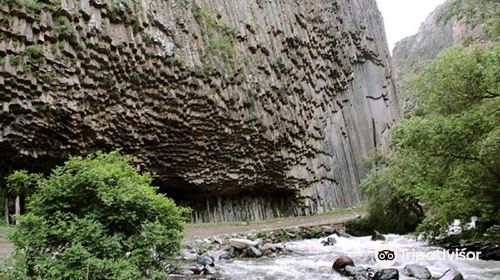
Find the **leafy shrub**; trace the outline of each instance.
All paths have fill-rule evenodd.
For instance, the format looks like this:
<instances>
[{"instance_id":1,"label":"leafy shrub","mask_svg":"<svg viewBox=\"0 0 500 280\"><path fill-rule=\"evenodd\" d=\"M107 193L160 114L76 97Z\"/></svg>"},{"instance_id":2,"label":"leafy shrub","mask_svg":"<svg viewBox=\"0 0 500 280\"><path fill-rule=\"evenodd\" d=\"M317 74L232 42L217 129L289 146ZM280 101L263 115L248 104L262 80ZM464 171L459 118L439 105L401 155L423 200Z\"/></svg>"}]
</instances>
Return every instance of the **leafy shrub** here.
<instances>
[{"instance_id":1,"label":"leafy shrub","mask_svg":"<svg viewBox=\"0 0 500 280\"><path fill-rule=\"evenodd\" d=\"M350 234L354 236L367 236L372 234L374 230L374 227L368 219L369 218L355 218L357 219L352 219L348 221L345 223L345 227L346 233Z\"/></svg>"},{"instance_id":2,"label":"leafy shrub","mask_svg":"<svg viewBox=\"0 0 500 280\"><path fill-rule=\"evenodd\" d=\"M393 180L397 178L392 172L394 170L390 168L384 168L389 164L393 165L393 159L376 150L372 155L364 160L363 165L365 168L373 170L370 175L360 186L362 191L370 195L370 200L368 206L368 211L369 215L363 223L366 224L366 229L375 229L383 233L393 233L404 234L415 231L416 228L423 219L424 213L422 208L413 196L400 192L395 189L396 182Z\"/></svg>"},{"instance_id":3,"label":"leafy shrub","mask_svg":"<svg viewBox=\"0 0 500 280\"><path fill-rule=\"evenodd\" d=\"M168 267L169 259L180 247L186 209L177 207L172 200L156 193L151 184L152 177L148 174L139 174L128 164L127 160L116 151L108 154L98 153L85 157L73 157L62 166L55 168L49 177L38 181L38 191L33 195L29 205L29 213L23 216L21 223L13 235L15 246L15 267L7 274L10 279L140 279L151 278L162 273Z\"/></svg>"}]
</instances>

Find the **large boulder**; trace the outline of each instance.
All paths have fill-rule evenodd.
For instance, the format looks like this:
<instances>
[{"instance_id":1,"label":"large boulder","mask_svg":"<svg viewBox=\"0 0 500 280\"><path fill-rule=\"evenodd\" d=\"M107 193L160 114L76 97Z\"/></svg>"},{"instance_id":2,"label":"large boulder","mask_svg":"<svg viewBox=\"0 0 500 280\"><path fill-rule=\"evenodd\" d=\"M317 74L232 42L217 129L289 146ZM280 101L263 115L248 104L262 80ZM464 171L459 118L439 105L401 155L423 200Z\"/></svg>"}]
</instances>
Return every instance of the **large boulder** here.
<instances>
[{"instance_id":1,"label":"large boulder","mask_svg":"<svg viewBox=\"0 0 500 280\"><path fill-rule=\"evenodd\" d=\"M234 248L242 250L245 249L252 247L254 247L258 245L258 242L249 240L247 239L238 239L234 238L229 240L231 246L235 247Z\"/></svg>"},{"instance_id":2,"label":"large boulder","mask_svg":"<svg viewBox=\"0 0 500 280\"><path fill-rule=\"evenodd\" d=\"M403 273L407 276L412 277L419 279L431 279L432 275L430 271L425 267L421 265L417 264L415 264L405 265Z\"/></svg>"},{"instance_id":3,"label":"large boulder","mask_svg":"<svg viewBox=\"0 0 500 280\"><path fill-rule=\"evenodd\" d=\"M355 266L354 261L349 257L345 256L341 256L335 260L332 266L332 268L338 271L343 269L347 266Z\"/></svg>"}]
</instances>

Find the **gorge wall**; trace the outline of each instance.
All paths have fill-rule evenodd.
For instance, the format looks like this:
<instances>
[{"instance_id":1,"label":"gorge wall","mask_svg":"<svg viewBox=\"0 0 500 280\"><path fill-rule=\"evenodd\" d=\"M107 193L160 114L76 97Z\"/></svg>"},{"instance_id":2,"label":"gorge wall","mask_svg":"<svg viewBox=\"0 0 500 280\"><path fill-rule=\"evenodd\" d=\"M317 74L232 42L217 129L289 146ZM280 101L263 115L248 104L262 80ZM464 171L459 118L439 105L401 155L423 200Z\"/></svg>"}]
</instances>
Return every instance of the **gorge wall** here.
<instances>
[{"instance_id":1,"label":"gorge wall","mask_svg":"<svg viewBox=\"0 0 500 280\"><path fill-rule=\"evenodd\" d=\"M273 217L317 213L355 204L363 200L357 186L365 174L361 164L362 158L376 149L388 150L389 129L400 117L398 101L395 93L382 19L374 0L176 0L86 0L36 1L9 0L0 2L0 169L46 170L70 156L117 148L130 155L138 169L154 172L161 191L192 207L194 221L254 220Z\"/></svg>"},{"instance_id":2,"label":"gorge wall","mask_svg":"<svg viewBox=\"0 0 500 280\"><path fill-rule=\"evenodd\" d=\"M494 23L500 16L500 2L493 0L448 0L433 11L421 25L417 33L396 43L393 52L392 60L394 68L395 79L397 82L397 90L401 100L402 110L406 112L410 111L415 105L415 101L412 95L409 84L412 78L421 73L430 62L437 57L442 50L460 44L485 43L490 42L498 31L493 29L498 28L498 23Z\"/></svg>"}]
</instances>

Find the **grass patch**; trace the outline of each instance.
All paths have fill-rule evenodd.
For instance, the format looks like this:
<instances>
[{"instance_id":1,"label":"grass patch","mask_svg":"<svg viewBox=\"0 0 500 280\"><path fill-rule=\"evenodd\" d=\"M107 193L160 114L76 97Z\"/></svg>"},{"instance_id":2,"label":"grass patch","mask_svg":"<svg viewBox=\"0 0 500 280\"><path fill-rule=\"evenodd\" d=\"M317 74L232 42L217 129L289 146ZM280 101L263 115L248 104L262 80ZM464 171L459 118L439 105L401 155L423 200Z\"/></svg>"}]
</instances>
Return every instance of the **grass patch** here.
<instances>
[{"instance_id":1,"label":"grass patch","mask_svg":"<svg viewBox=\"0 0 500 280\"><path fill-rule=\"evenodd\" d=\"M208 72L212 68L217 68L216 65L221 63L225 66L224 68L228 67L231 63L236 55L236 50L235 46L236 42L236 32L235 28L231 26L221 17L217 17L209 8L202 7L193 10L193 16L205 35L206 46L204 47L205 61L207 61L208 65L203 65L204 72Z\"/></svg>"}]
</instances>

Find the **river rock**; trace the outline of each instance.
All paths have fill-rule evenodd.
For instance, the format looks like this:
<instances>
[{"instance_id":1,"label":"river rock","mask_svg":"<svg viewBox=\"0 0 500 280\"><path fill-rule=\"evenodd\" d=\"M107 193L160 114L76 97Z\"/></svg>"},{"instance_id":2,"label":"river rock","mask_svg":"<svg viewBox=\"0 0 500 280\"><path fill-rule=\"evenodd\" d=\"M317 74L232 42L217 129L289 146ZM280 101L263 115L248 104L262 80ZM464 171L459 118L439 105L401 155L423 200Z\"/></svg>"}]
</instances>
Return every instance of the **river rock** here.
<instances>
[{"instance_id":1,"label":"river rock","mask_svg":"<svg viewBox=\"0 0 500 280\"><path fill-rule=\"evenodd\" d=\"M371 234L371 239L372 241L376 241L381 240L379 241L384 241L386 240L384 236L377 231L373 231L372 236Z\"/></svg>"},{"instance_id":2,"label":"river rock","mask_svg":"<svg viewBox=\"0 0 500 280\"><path fill-rule=\"evenodd\" d=\"M197 263L204 266L215 266L215 262L214 258L208 255L204 255L197 257Z\"/></svg>"},{"instance_id":3,"label":"river rock","mask_svg":"<svg viewBox=\"0 0 500 280\"><path fill-rule=\"evenodd\" d=\"M201 274L205 266L201 265L197 264L199 265L195 265L193 269L192 267L192 271L196 274Z\"/></svg>"},{"instance_id":4,"label":"river rock","mask_svg":"<svg viewBox=\"0 0 500 280\"><path fill-rule=\"evenodd\" d=\"M322 232L327 235L330 235L336 233L336 229L330 226L323 226L322 228Z\"/></svg>"},{"instance_id":5,"label":"river rock","mask_svg":"<svg viewBox=\"0 0 500 280\"><path fill-rule=\"evenodd\" d=\"M191 271L195 270L197 266L195 265L183 265L178 268L179 271L184 270L191 270Z\"/></svg>"},{"instance_id":6,"label":"river rock","mask_svg":"<svg viewBox=\"0 0 500 280\"><path fill-rule=\"evenodd\" d=\"M215 251L209 251L205 254L213 258L215 262L219 261L221 259L230 259L231 257L230 253L228 251L222 250L219 250Z\"/></svg>"},{"instance_id":7,"label":"river rock","mask_svg":"<svg viewBox=\"0 0 500 280\"><path fill-rule=\"evenodd\" d=\"M276 252L277 249L276 246L270 243L267 243L263 245L260 249L260 250L264 252L267 251Z\"/></svg>"},{"instance_id":8,"label":"river rock","mask_svg":"<svg viewBox=\"0 0 500 280\"><path fill-rule=\"evenodd\" d=\"M222 239L221 239L217 237L213 237L212 239L212 243L215 244L223 244L223 243Z\"/></svg>"},{"instance_id":9,"label":"river rock","mask_svg":"<svg viewBox=\"0 0 500 280\"><path fill-rule=\"evenodd\" d=\"M399 273L397 269L391 268L389 269L383 269L379 271L377 271L372 279L373 280L399 280Z\"/></svg>"},{"instance_id":10,"label":"river rock","mask_svg":"<svg viewBox=\"0 0 500 280\"><path fill-rule=\"evenodd\" d=\"M231 258L236 256L237 254L236 250L234 247L230 246L224 251L227 251Z\"/></svg>"},{"instance_id":11,"label":"river rock","mask_svg":"<svg viewBox=\"0 0 500 280\"><path fill-rule=\"evenodd\" d=\"M438 279L440 280L464 280L464 278L462 274L456 270L452 269L451 269L447 271Z\"/></svg>"},{"instance_id":12,"label":"river rock","mask_svg":"<svg viewBox=\"0 0 500 280\"><path fill-rule=\"evenodd\" d=\"M197 264L198 265L184 265L178 268L177 270L179 274L185 275L200 274L205 266L201 265ZM193 274L188 273L187 271L191 271L192 273Z\"/></svg>"},{"instance_id":13,"label":"river rock","mask_svg":"<svg viewBox=\"0 0 500 280\"><path fill-rule=\"evenodd\" d=\"M341 256L334 261L332 268L338 271L339 270L343 269L347 266L349 265L351 266L355 266L354 261L349 257L345 256Z\"/></svg>"},{"instance_id":14,"label":"river rock","mask_svg":"<svg viewBox=\"0 0 500 280\"><path fill-rule=\"evenodd\" d=\"M354 236L342 231L337 231L336 234L340 237L346 238L350 238L354 237Z\"/></svg>"},{"instance_id":15,"label":"river rock","mask_svg":"<svg viewBox=\"0 0 500 280\"><path fill-rule=\"evenodd\" d=\"M255 239L252 241L257 242L257 246L259 246L263 244L264 244L264 240L260 238L256 238L258 239Z\"/></svg>"},{"instance_id":16,"label":"river rock","mask_svg":"<svg viewBox=\"0 0 500 280\"><path fill-rule=\"evenodd\" d=\"M276 253L271 253L268 255L266 255L270 258L274 258L278 256Z\"/></svg>"},{"instance_id":17,"label":"river rock","mask_svg":"<svg viewBox=\"0 0 500 280\"><path fill-rule=\"evenodd\" d=\"M276 244L272 244L276 247L277 251L282 251L286 250L286 245L283 243L274 243Z\"/></svg>"},{"instance_id":18,"label":"river rock","mask_svg":"<svg viewBox=\"0 0 500 280\"><path fill-rule=\"evenodd\" d=\"M333 246L337 243L336 239L332 237L328 237L327 239L322 241L321 243L325 246Z\"/></svg>"},{"instance_id":19,"label":"river rock","mask_svg":"<svg viewBox=\"0 0 500 280\"><path fill-rule=\"evenodd\" d=\"M184 249L185 250L182 250L180 254L182 259L185 260L196 260L198 256L196 253L193 253L188 250Z\"/></svg>"},{"instance_id":20,"label":"river rock","mask_svg":"<svg viewBox=\"0 0 500 280\"><path fill-rule=\"evenodd\" d=\"M216 269L214 267L206 266L205 266L203 270L203 274L208 275L212 275L216 274Z\"/></svg>"},{"instance_id":21,"label":"river rock","mask_svg":"<svg viewBox=\"0 0 500 280\"><path fill-rule=\"evenodd\" d=\"M262 256L262 252L258 249L254 247L251 247L244 250L245 255L249 257L253 257L258 258Z\"/></svg>"},{"instance_id":22,"label":"river rock","mask_svg":"<svg viewBox=\"0 0 500 280\"><path fill-rule=\"evenodd\" d=\"M364 276L366 273L366 269L363 267L347 265L344 269L342 274L349 277L354 277L359 275L360 276Z\"/></svg>"},{"instance_id":23,"label":"river rock","mask_svg":"<svg viewBox=\"0 0 500 280\"><path fill-rule=\"evenodd\" d=\"M243 250L241 249L246 249L250 247L254 247L258 245L258 242L249 240L247 239L242 239L232 238L234 239L230 239L229 241L231 245L232 246L238 249Z\"/></svg>"},{"instance_id":24,"label":"river rock","mask_svg":"<svg viewBox=\"0 0 500 280\"><path fill-rule=\"evenodd\" d=\"M417 264L413 264L409 265L405 265L403 273L407 276L412 277L419 279L430 279L432 276L431 272L425 267L421 265Z\"/></svg>"},{"instance_id":25,"label":"river rock","mask_svg":"<svg viewBox=\"0 0 500 280\"><path fill-rule=\"evenodd\" d=\"M181 270L177 272L178 274L186 276L192 275L196 274L191 270Z\"/></svg>"}]
</instances>

